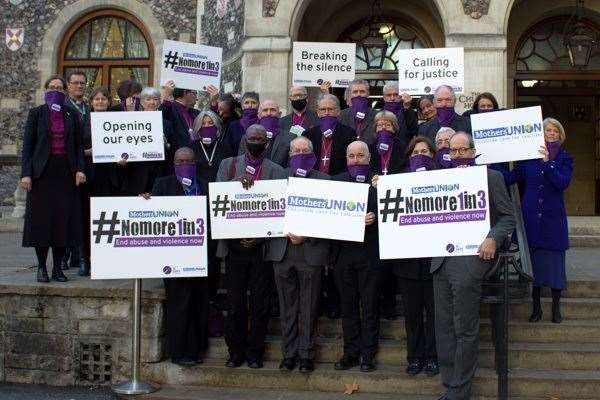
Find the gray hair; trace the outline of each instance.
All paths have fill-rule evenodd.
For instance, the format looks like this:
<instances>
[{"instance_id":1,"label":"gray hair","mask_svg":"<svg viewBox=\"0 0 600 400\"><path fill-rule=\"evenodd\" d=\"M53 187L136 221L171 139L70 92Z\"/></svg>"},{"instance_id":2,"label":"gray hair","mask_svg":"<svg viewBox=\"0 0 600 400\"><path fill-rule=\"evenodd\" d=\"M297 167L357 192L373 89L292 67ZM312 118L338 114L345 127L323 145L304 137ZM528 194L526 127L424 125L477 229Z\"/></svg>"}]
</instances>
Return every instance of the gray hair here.
<instances>
[{"instance_id":1,"label":"gray hair","mask_svg":"<svg viewBox=\"0 0 600 400\"><path fill-rule=\"evenodd\" d=\"M370 87L368 81L361 79L357 78L357 79L352 80L346 88L345 91L344 95L344 99L346 100L350 99L352 87L354 85L362 85L366 86L368 95L370 92Z\"/></svg>"},{"instance_id":2,"label":"gray hair","mask_svg":"<svg viewBox=\"0 0 600 400\"><path fill-rule=\"evenodd\" d=\"M301 89L304 95L308 95L308 92L305 86L295 85L294 85L290 87L290 94L292 90L292 89L296 88Z\"/></svg>"},{"instance_id":3,"label":"gray hair","mask_svg":"<svg viewBox=\"0 0 600 400\"><path fill-rule=\"evenodd\" d=\"M203 124L203 120L206 115L213 121L214 125L217 129L217 135L221 137L222 131L222 122L220 117L216 113L211 110L203 109L194 120L193 127L194 132L198 132L202 128Z\"/></svg>"},{"instance_id":4,"label":"gray hair","mask_svg":"<svg viewBox=\"0 0 600 400\"><path fill-rule=\"evenodd\" d=\"M305 141L308 145L308 146L312 153L313 151L313 145L311 141L311 140L304 136L299 136L295 138L290 142L290 151L295 145L295 144L301 141Z\"/></svg>"},{"instance_id":5,"label":"gray hair","mask_svg":"<svg viewBox=\"0 0 600 400\"><path fill-rule=\"evenodd\" d=\"M434 93L434 98L437 98L438 92L441 91L439 90L444 88L447 89L449 91L453 99L456 99L456 95L454 90L451 86L447 85L441 85L437 87Z\"/></svg>"},{"instance_id":6,"label":"gray hair","mask_svg":"<svg viewBox=\"0 0 600 400\"><path fill-rule=\"evenodd\" d=\"M144 87L141 92L140 95L140 99L143 100L149 98L157 98L160 102L161 98L161 91L158 89L154 87Z\"/></svg>"},{"instance_id":7,"label":"gray hair","mask_svg":"<svg viewBox=\"0 0 600 400\"><path fill-rule=\"evenodd\" d=\"M450 141L453 137L460 135L463 135L467 137L468 141L468 144L470 148L475 148L474 140L473 139L472 135L466 132L462 131L457 131L453 133L452 133L450 137Z\"/></svg>"},{"instance_id":8,"label":"gray hair","mask_svg":"<svg viewBox=\"0 0 600 400\"><path fill-rule=\"evenodd\" d=\"M327 93L322 93L317 99L317 108L321 101L325 100L329 100L333 101L336 105L339 110L340 106L341 108L339 99L335 96L331 94Z\"/></svg>"},{"instance_id":9,"label":"gray hair","mask_svg":"<svg viewBox=\"0 0 600 400\"><path fill-rule=\"evenodd\" d=\"M452 128L450 127L441 127L437 132L435 138L435 142L437 142L439 138L440 135L447 132L448 134L449 132L450 137L453 137L451 136L457 132Z\"/></svg>"},{"instance_id":10,"label":"gray hair","mask_svg":"<svg viewBox=\"0 0 600 400\"><path fill-rule=\"evenodd\" d=\"M175 151L174 155L174 159L178 154L184 153L188 153L192 155L193 156L195 155L194 151L189 147L184 147L181 147Z\"/></svg>"},{"instance_id":11,"label":"gray hair","mask_svg":"<svg viewBox=\"0 0 600 400\"><path fill-rule=\"evenodd\" d=\"M365 154L369 156L370 156L369 146L363 141L359 140L357 140L352 142L347 146L346 153L346 154L348 153L348 149L353 145L358 143L365 150Z\"/></svg>"},{"instance_id":12,"label":"gray hair","mask_svg":"<svg viewBox=\"0 0 600 400\"><path fill-rule=\"evenodd\" d=\"M382 92L385 94L386 91L391 89L394 88L399 89L399 86L397 82L387 82L383 87Z\"/></svg>"}]
</instances>

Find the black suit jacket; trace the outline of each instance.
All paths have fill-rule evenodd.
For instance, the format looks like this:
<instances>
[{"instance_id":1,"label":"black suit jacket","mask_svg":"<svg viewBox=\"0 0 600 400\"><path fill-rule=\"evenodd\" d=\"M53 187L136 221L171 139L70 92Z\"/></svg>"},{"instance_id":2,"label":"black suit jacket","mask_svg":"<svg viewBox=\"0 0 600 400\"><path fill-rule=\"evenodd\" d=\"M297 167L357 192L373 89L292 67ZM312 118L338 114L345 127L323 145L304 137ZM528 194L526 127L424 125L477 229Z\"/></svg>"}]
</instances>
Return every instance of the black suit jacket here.
<instances>
[{"instance_id":1,"label":"black suit jacket","mask_svg":"<svg viewBox=\"0 0 600 400\"><path fill-rule=\"evenodd\" d=\"M48 108L45 104L37 107L30 110L26 123L23 141L22 160L21 164L22 168L21 176L36 179L40 177L43 172L51 153L51 138L49 112ZM71 108L63 107L64 130L66 151L70 168L73 173L79 172L83 172L85 167L82 141L83 137L82 127L77 113L73 112Z\"/></svg>"},{"instance_id":2,"label":"black suit jacket","mask_svg":"<svg viewBox=\"0 0 600 400\"><path fill-rule=\"evenodd\" d=\"M307 108L305 115L302 125L305 129L309 129L319 125L319 120L318 115L313 111ZM293 112L283 116L280 120L280 132L289 132L293 124Z\"/></svg>"},{"instance_id":3,"label":"black suit jacket","mask_svg":"<svg viewBox=\"0 0 600 400\"><path fill-rule=\"evenodd\" d=\"M360 243L344 241L332 241L331 250L331 264L334 265L339 262L346 262L360 258L366 253L367 258L371 264L380 264L379 255L378 232L377 217L374 223L365 227L364 242ZM370 172L365 184L369 184L369 189L367 209L367 213L372 212L377 216L377 191L370 183L374 174ZM355 182L348 172L344 172L337 175L332 176L331 180L349 182Z\"/></svg>"},{"instance_id":4,"label":"black suit jacket","mask_svg":"<svg viewBox=\"0 0 600 400\"><path fill-rule=\"evenodd\" d=\"M435 145L435 138L437 133L441 127L437 119L435 117L429 121L424 123L419 126L418 134L421 136L425 136L429 138ZM456 131L463 131L471 134L471 126L469 117L464 117L460 115L456 114L455 118L449 126Z\"/></svg>"},{"instance_id":5,"label":"black suit jacket","mask_svg":"<svg viewBox=\"0 0 600 400\"><path fill-rule=\"evenodd\" d=\"M392 152L387 174L394 174L402 172L405 169L407 161L406 156L406 144L396 135L393 137ZM374 173L381 175L382 173L382 168L381 157L377 150L377 141L369 146L371 155L370 168Z\"/></svg>"},{"instance_id":6,"label":"black suit jacket","mask_svg":"<svg viewBox=\"0 0 600 400\"><path fill-rule=\"evenodd\" d=\"M357 140L355 130L338 122L334 130L331 153L330 168L328 174L331 175L336 175L346 170L346 150L348 145L354 141ZM316 126L302 133L312 142L314 153L317 159L317 164L314 168L318 171L321 158L321 147L322 135L320 126Z\"/></svg>"},{"instance_id":7,"label":"black suit jacket","mask_svg":"<svg viewBox=\"0 0 600 400\"><path fill-rule=\"evenodd\" d=\"M163 118L170 121L172 130L170 142L170 152L174 153L178 149L182 147L190 147L191 144L189 135L188 126L178 106L173 102L163 102L162 105ZM199 111L190 107L189 109L193 119L194 119L199 115Z\"/></svg>"}]
</instances>

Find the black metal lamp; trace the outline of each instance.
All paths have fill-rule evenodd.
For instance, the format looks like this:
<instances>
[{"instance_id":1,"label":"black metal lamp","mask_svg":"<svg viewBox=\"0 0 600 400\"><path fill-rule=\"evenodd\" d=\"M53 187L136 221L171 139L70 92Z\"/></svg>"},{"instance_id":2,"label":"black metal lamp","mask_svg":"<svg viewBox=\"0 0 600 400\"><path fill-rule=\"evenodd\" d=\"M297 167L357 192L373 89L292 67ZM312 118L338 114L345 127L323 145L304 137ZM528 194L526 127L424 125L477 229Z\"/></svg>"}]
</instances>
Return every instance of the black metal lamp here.
<instances>
[{"instance_id":1,"label":"black metal lamp","mask_svg":"<svg viewBox=\"0 0 600 400\"><path fill-rule=\"evenodd\" d=\"M381 12L382 8L379 0L373 0L371 7L371 16L367 22L368 30L367 36L360 42L364 54L364 58L367 65L367 70L378 69L383 69L383 66L388 47L387 41L384 38L386 24L382 21Z\"/></svg>"},{"instance_id":2,"label":"black metal lamp","mask_svg":"<svg viewBox=\"0 0 600 400\"><path fill-rule=\"evenodd\" d=\"M588 66L593 49L597 41L595 33L582 22L584 6L583 5L583 0L576 0L576 10L565 26L564 43L568 52L571 65L578 68L584 68Z\"/></svg>"}]
</instances>

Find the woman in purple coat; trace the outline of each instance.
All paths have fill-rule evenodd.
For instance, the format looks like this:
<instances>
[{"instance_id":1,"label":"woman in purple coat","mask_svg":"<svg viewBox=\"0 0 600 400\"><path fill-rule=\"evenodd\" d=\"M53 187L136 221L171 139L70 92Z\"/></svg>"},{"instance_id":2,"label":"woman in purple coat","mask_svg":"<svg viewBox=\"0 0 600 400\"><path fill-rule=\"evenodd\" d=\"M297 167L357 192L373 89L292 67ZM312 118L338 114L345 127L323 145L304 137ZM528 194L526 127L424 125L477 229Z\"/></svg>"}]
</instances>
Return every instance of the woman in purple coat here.
<instances>
[{"instance_id":1,"label":"woman in purple coat","mask_svg":"<svg viewBox=\"0 0 600 400\"><path fill-rule=\"evenodd\" d=\"M567 220L563 197L563 193L567 188L571 180L573 159L562 147L566 137L562 123L552 118L546 118L543 122L546 145L539 148L543 158L517 162L513 170L504 174L507 186L517 182L524 182L524 190L522 206L524 222L530 250L534 276L532 295L533 309L529 322L539 322L543 316L540 302L541 287L548 287L552 288L552 322L557 323L563 322L559 306L562 289L566 289L565 252L569 248Z\"/></svg>"}]
</instances>

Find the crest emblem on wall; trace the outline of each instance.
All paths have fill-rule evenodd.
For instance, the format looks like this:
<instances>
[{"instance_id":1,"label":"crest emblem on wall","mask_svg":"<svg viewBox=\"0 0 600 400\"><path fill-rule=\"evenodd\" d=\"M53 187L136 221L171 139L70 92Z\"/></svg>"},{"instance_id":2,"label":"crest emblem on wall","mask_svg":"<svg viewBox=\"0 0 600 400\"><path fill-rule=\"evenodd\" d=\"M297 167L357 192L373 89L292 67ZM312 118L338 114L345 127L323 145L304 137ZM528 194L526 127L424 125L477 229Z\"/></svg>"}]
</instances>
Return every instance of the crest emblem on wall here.
<instances>
[{"instance_id":1,"label":"crest emblem on wall","mask_svg":"<svg viewBox=\"0 0 600 400\"><path fill-rule=\"evenodd\" d=\"M23 45L24 39L24 28L6 28L5 41L7 47L12 51L16 51L20 49Z\"/></svg>"},{"instance_id":2,"label":"crest emblem on wall","mask_svg":"<svg viewBox=\"0 0 600 400\"><path fill-rule=\"evenodd\" d=\"M219 18L223 18L227 12L228 0L217 0L216 5L216 13Z\"/></svg>"}]
</instances>

